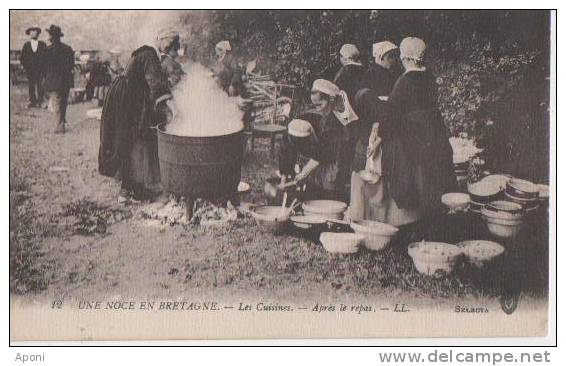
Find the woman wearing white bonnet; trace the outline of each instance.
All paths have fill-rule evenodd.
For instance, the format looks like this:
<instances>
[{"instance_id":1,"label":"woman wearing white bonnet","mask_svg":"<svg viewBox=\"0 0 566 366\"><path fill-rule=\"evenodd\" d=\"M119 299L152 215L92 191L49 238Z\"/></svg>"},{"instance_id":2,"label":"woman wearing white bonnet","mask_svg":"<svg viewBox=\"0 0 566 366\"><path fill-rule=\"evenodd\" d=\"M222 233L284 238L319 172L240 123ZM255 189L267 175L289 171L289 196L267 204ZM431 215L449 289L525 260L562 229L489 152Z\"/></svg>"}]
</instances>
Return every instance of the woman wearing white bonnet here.
<instances>
[{"instance_id":1,"label":"woman wearing white bonnet","mask_svg":"<svg viewBox=\"0 0 566 366\"><path fill-rule=\"evenodd\" d=\"M397 217L390 217L389 222L399 225L411 224L419 220L427 227L440 211L442 194L457 188L452 162L452 150L448 140L449 135L438 107L438 88L435 77L423 65L426 48L425 42L418 38L410 37L404 39L400 45L400 55L405 71L396 83L388 101L388 112L379 127L379 135L381 139L382 157L382 171L388 191L398 215Z\"/></svg>"},{"instance_id":2,"label":"woman wearing white bonnet","mask_svg":"<svg viewBox=\"0 0 566 366\"><path fill-rule=\"evenodd\" d=\"M358 117L351 106L345 93L335 84L327 80L318 79L313 82L311 90L311 100L317 112L309 115L307 123L313 128L308 127L303 121L292 121L288 128L288 136L281 148L280 163L280 171L282 175L282 185L291 179L297 182L307 182L307 192L311 198L343 199L346 194L345 187L347 180L349 181L351 158L345 142L347 141L348 131L347 126L351 123L357 121ZM302 166L299 173L295 175L294 167L297 162ZM308 137L299 138L308 132Z\"/></svg>"},{"instance_id":3,"label":"woman wearing white bonnet","mask_svg":"<svg viewBox=\"0 0 566 366\"><path fill-rule=\"evenodd\" d=\"M219 86L231 96L237 95L241 86L242 80L242 74L232 56L232 47L229 41L224 40L217 43L215 47L215 51L217 56L217 60L213 70L213 74L217 81Z\"/></svg>"},{"instance_id":4,"label":"woman wearing white bonnet","mask_svg":"<svg viewBox=\"0 0 566 366\"><path fill-rule=\"evenodd\" d=\"M396 81L400 74L398 64L399 64L398 60L399 48L391 42L387 41L384 41L373 44L372 53L375 62L369 67L364 79L364 83L363 86L372 89L380 96L388 96L393 88Z\"/></svg>"},{"instance_id":5,"label":"woman wearing white bonnet","mask_svg":"<svg viewBox=\"0 0 566 366\"><path fill-rule=\"evenodd\" d=\"M315 199L320 198L335 199L336 153L336 146L339 135L333 128L329 128L322 123L320 114L308 113L290 122L288 126L288 133L281 143L279 155L279 169L281 176L281 186L294 181L298 185L306 184L306 190L304 199ZM335 128L340 129L336 124Z\"/></svg>"},{"instance_id":6,"label":"woman wearing white bonnet","mask_svg":"<svg viewBox=\"0 0 566 366\"><path fill-rule=\"evenodd\" d=\"M340 61L343 65L334 78L334 83L342 90L344 90L349 97L351 102L355 94L362 86L365 74L365 67L360 62L360 53L357 47L352 44L344 44L340 50Z\"/></svg>"}]
</instances>

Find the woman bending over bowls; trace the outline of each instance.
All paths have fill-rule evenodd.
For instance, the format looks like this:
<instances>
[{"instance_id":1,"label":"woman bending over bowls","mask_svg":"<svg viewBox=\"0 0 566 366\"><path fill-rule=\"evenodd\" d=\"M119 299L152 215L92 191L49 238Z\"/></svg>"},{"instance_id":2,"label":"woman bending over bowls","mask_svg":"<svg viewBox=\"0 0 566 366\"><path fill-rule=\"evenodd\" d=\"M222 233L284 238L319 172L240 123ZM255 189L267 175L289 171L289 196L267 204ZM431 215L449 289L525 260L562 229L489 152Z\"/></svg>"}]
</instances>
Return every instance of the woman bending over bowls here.
<instances>
[{"instance_id":1,"label":"woman bending over bowls","mask_svg":"<svg viewBox=\"0 0 566 366\"><path fill-rule=\"evenodd\" d=\"M351 106L347 95L331 82L323 79L318 79L313 84L311 92L311 99L315 107L317 114L309 114L300 119L291 121L288 126L288 136L283 141L280 152L279 167L282 178L281 185L287 185L291 181L299 184L307 181L307 196L311 198L322 198L343 200L345 193L345 184L349 176L355 147L348 143L353 135L350 124L358 120L358 116ZM296 163L301 167L300 171L296 175L294 169Z\"/></svg>"}]
</instances>

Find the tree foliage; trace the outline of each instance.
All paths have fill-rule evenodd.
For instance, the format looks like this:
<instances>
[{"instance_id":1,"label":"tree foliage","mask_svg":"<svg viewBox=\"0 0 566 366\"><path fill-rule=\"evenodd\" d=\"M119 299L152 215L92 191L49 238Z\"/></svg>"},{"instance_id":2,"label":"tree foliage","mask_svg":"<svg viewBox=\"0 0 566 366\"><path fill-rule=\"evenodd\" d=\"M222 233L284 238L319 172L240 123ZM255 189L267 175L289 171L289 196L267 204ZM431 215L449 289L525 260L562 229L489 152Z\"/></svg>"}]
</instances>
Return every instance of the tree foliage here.
<instances>
[{"instance_id":1,"label":"tree foliage","mask_svg":"<svg viewBox=\"0 0 566 366\"><path fill-rule=\"evenodd\" d=\"M542 53L548 60L549 40L549 13L544 11L503 10L499 11L485 10L462 11L448 10L399 11L391 10L312 10L308 11L254 10L221 10L189 13L184 22L190 29L189 51L195 59L206 63L212 60L215 43L222 39L230 40L236 54L242 62L257 58L261 68L282 82L290 83L306 89L316 77L332 78L338 67L338 50L343 43L357 44L365 64L371 63L371 44L387 39L397 44L406 36L417 36L424 39L428 46L427 65L438 78L440 89L439 103L447 124L454 134L462 132L476 133L480 124L491 118L492 105L523 78L526 69L535 57Z\"/></svg>"}]
</instances>

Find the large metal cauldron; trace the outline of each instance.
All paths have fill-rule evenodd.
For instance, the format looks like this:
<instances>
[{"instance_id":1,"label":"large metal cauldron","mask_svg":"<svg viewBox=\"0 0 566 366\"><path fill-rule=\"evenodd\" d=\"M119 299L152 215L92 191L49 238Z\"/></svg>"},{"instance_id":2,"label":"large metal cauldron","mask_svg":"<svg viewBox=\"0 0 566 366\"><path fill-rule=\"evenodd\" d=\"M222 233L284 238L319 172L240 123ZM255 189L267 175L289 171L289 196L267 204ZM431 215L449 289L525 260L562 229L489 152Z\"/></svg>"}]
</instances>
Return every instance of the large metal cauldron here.
<instances>
[{"instance_id":1,"label":"large metal cauldron","mask_svg":"<svg viewBox=\"0 0 566 366\"><path fill-rule=\"evenodd\" d=\"M241 178L241 167L243 155L243 130L228 135L204 137L194 137L180 136L167 133L163 124L158 127L158 152L162 184L165 191L183 196L187 199L187 213L192 216L192 208L195 198L218 199L229 199L237 196L237 187Z\"/></svg>"}]
</instances>

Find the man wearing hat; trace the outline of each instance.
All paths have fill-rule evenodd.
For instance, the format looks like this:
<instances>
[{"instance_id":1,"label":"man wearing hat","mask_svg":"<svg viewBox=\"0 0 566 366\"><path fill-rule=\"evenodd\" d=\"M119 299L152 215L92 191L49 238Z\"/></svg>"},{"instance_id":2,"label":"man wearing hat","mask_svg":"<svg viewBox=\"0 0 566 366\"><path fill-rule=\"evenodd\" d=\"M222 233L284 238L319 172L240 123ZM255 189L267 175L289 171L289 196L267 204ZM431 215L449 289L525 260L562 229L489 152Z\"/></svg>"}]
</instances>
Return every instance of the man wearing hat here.
<instances>
[{"instance_id":1,"label":"man wearing hat","mask_svg":"<svg viewBox=\"0 0 566 366\"><path fill-rule=\"evenodd\" d=\"M371 89L381 96L385 97L389 95L397 79L400 75L398 67L398 60L399 48L391 42L387 41L384 41L373 44L372 51L375 63L370 67L367 72L363 86Z\"/></svg>"},{"instance_id":2,"label":"man wearing hat","mask_svg":"<svg viewBox=\"0 0 566 366\"><path fill-rule=\"evenodd\" d=\"M55 133L65 133L66 113L69 92L70 88L74 86L73 72L74 66L74 52L71 47L61 42L63 35L61 28L55 25L51 25L47 30L50 43L46 50L45 61L45 75L44 86L45 90L49 95L50 101L53 111L56 126Z\"/></svg>"},{"instance_id":3,"label":"man wearing hat","mask_svg":"<svg viewBox=\"0 0 566 366\"><path fill-rule=\"evenodd\" d=\"M37 40L42 29L35 27L31 27L26 30L26 34L31 38L23 46L21 56L21 63L26 73L28 81L29 99L28 108L35 107L40 107L43 101L43 91L41 85L41 80L43 72L45 51L47 47L45 42Z\"/></svg>"}]
</instances>

